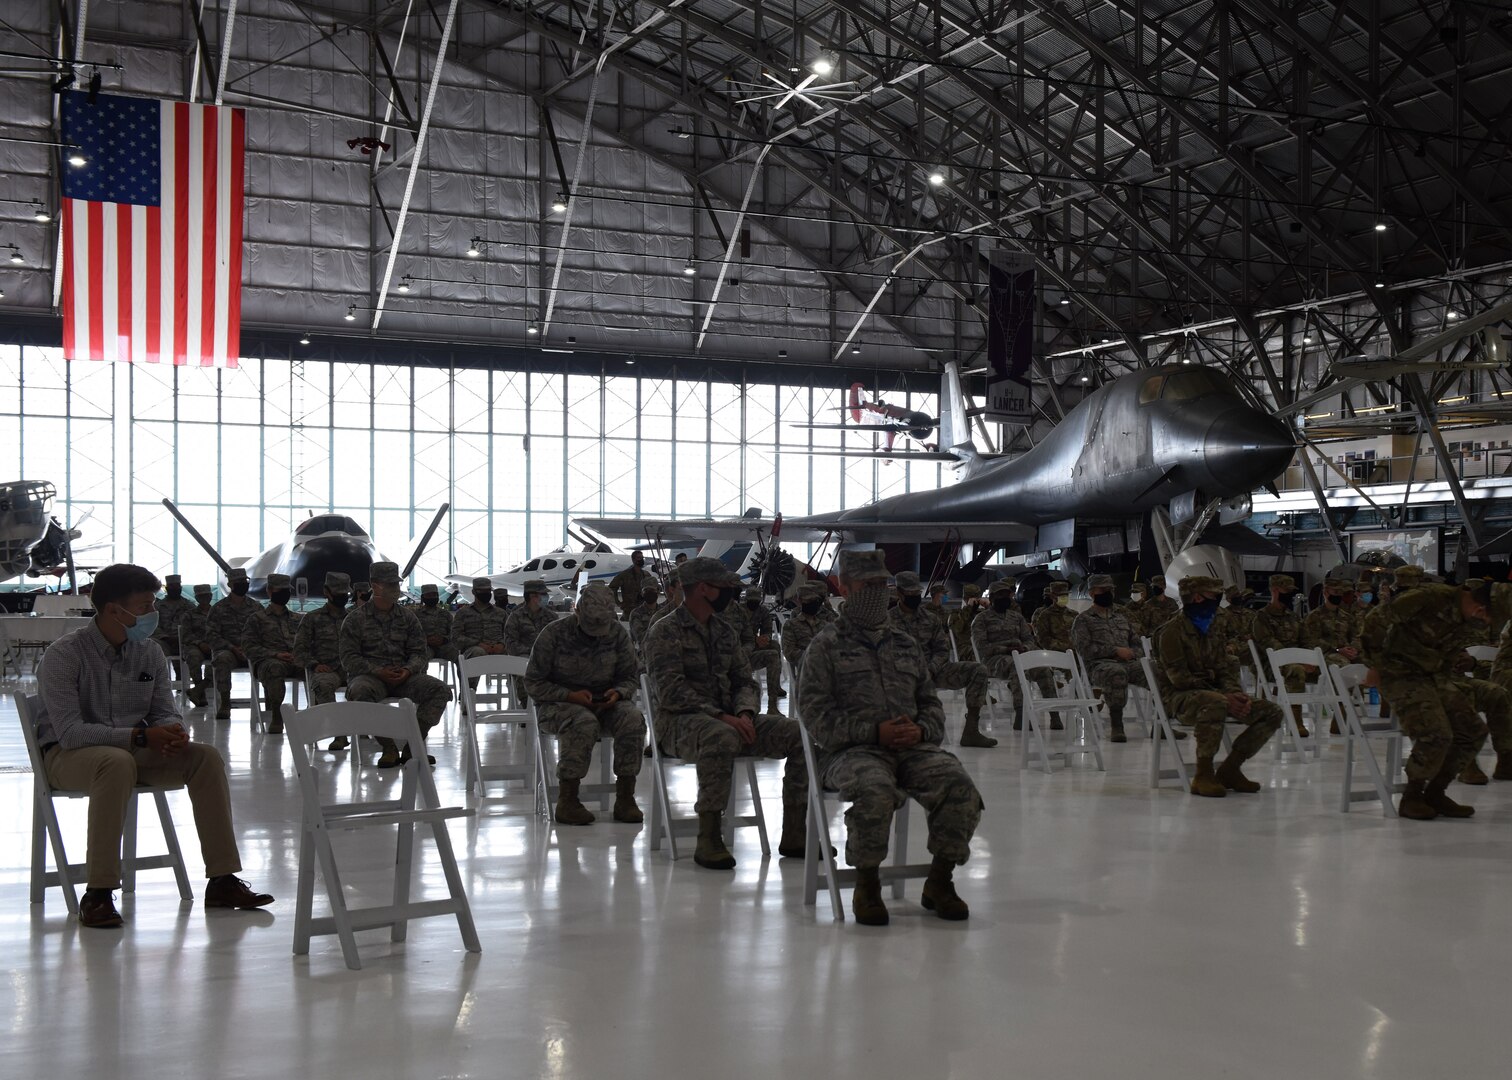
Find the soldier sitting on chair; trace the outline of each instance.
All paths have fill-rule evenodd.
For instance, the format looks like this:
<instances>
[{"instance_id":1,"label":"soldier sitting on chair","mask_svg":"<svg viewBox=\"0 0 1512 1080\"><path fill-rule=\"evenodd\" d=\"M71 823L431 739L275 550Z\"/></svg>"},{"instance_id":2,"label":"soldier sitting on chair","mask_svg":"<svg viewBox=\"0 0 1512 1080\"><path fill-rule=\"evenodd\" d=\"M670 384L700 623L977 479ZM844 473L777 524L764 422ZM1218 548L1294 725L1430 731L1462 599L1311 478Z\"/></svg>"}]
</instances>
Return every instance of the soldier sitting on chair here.
<instances>
[{"instance_id":1,"label":"soldier sitting on chair","mask_svg":"<svg viewBox=\"0 0 1512 1080\"><path fill-rule=\"evenodd\" d=\"M334 702L337 690L346 683L346 677L340 666L340 631L348 612L351 584L349 574L332 571L325 575L323 586L326 604L304 615L299 624L294 650L297 665L309 672L308 688L312 706ZM327 748L329 752L344 750L350 743L345 735L334 737Z\"/></svg>"},{"instance_id":2,"label":"soldier sitting on chair","mask_svg":"<svg viewBox=\"0 0 1512 1080\"><path fill-rule=\"evenodd\" d=\"M1112 743L1127 742L1123 721L1130 683L1143 687L1146 680L1139 659L1141 646L1136 633L1126 617L1114 608L1114 581L1110 575L1092 575L1086 580L1092 607L1076 616L1071 631L1073 647L1082 660L1094 688L1100 692L1109 709Z\"/></svg>"},{"instance_id":3,"label":"soldier sitting on chair","mask_svg":"<svg viewBox=\"0 0 1512 1080\"><path fill-rule=\"evenodd\" d=\"M630 613L628 621L632 644L638 649L650 624L652 617L656 614L659 589L654 585L647 585L641 591L641 602Z\"/></svg>"},{"instance_id":4,"label":"soldier sitting on chair","mask_svg":"<svg viewBox=\"0 0 1512 1080\"><path fill-rule=\"evenodd\" d=\"M979 730L981 708L986 702L989 680L986 668L982 664L972 661L952 662L949 632L942 622L922 606L922 583L918 574L906 571L896 575L895 586L900 603L890 616L891 624L909 634L922 652L936 689L964 690L966 707L960 745L964 747L990 748L997 745L997 740L984 735Z\"/></svg>"},{"instance_id":5,"label":"soldier sitting on chair","mask_svg":"<svg viewBox=\"0 0 1512 1080\"><path fill-rule=\"evenodd\" d=\"M768 703L767 714L774 715L780 714L779 699L787 695L781 685L781 655L772 640L773 623L772 614L763 607L762 593L759 586L753 585L746 588L741 605L731 605L722 616L738 631L752 671L763 670L766 677Z\"/></svg>"},{"instance_id":6,"label":"soldier sitting on chair","mask_svg":"<svg viewBox=\"0 0 1512 1080\"><path fill-rule=\"evenodd\" d=\"M652 627L645 640L645 662L657 703L654 736L665 753L693 762L697 770L699 832L694 862L709 869L732 869L736 864L722 836L722 814L729 800L735 757L740 754L787 759L783 787L784 816L779 852L782 857L802 857L805 851L807 778L798 725L790 719L756 715L759 699L744 648L730 623L719 616L741 591L741 580L714 557L692 558L679 569L685 592L684 603Z\"/></svg>"},{"instance_id":7,"label":"soldier sitting on chair","mask_svg":"<svg viewBox=\"0 0 1512 1080\"><path fill-rule=\"evenodd\" d=\"M821 616L821 609L827 606L828 589L822 581L808 580L799 589L799 611L789 617L784 625L781 637L782 651L796 679L806 649L816 635L830 623Z\"/></svg>"},{"instance_id":8,"label":"soldier sitting on chair","mask_svg":"<svg viewBox=\"0 0 1512 1080\"><path fill-rule=\"evenodd\" d=\"M154 638L169 658L179 657L179 639L178 630L183 620L194 608L195 604L182 595L181 575L174 574L167 576L164 588L165 596L157 601L159 623Z\"/></svg>"},{"instance_id":9,"label":"soldier sitting on chair","mask_svg":"<svg viewBox=\"0 0 1512 1080\"><path fill-rule=\"evenodd\" d=\"M646 728L644 717L632 700L638 686L639 664L626 630L617 622L614 595L603 584L591 584L582 591L573 616L554 621L536 636L524 680L526 690L536 703L541 730L558 735L558 765L559 795L553 816L563 825L590 825L596 818L579 800L580 785L589 768L592 751L601 736L614 738L613 760L617 789L613 820L634 824L644 820L635 800L636 779L641 767Z\"/></svg>"},{"instance_id":10,"label":"soldier sitting on chair","mask_svg":"<svg viewBox=\"0 0 1512 1080\"><path fill-rule=\"evenodd\" d=\"M1183 603L1181 615L1164 623L1155 642L1156 670L1162 699L1173 720L1194 726L1197 762L1190 790L1195 796L1222 797L1229 791L1256 793L1262 786L1244 776L1240 767L1263 747L1283 721L1280 708L1273 703L1248 697L1240 686L1237 663L1220 642L1210 633L1224 585L1217 577L1193 576L1182 578L1178 586ZM1222 740L1222 726L1230 715L1248 727L1235 741L1225 761L1215 771L1214 758Z\"/></svg>"},{"instance_id":11,"label":"soldier sitting on chair","mask_svg":"<svg viewBox=\"0 0 1512 1080\"><path fill-rule=\"evenodd\" d=\"M248 597L250 584L246 570L238 567L230 570L227 574L229 593L213 606L207 619L213 651L213 665L218 701L216 719L229 719L233 668L247 668L248 659L242 643L245 622L260 606Z\"/></svg>"},{"instance_id":12,"label":"soldier sitting on chair","mask_svg":"<svg viewBox=\"0 0 1512 1080\"><path fill-rule=\"evenodd\" d=\"M450 663L455 662L458 654L451 644L453 620L452 614L440 601L439 587L434 584L423 584L420 593L420 606L414 612L421 624L424 633L428 656L431 661L440 660Z\"/></svg>"},{"instance_id":13,"label":"soldier sitting on chair","mask_svg":"<svg viewBox=\"0 0 1512 1080\"><path fill-rule=\"evenodd\" d=\"M886 855L891 818L907 797L915 798L928 812L928 849L934 857L921 901L947 920L966 920L970 909L954 890L953 869L969 860L969 844L984 808L979 792L959 760L941 748L945 715L929 674L929 662L909 632L887 618L887 569L882 551L844 551L841 556L840 588L846 599L837 622L820 633L809 646L798 687L799 710L814 738L822 782L847 802L847 860L858 872L851 906L858 923L885 926L890 918L882 899L879 869ZM907 575L899 590L905 600L917 575Z\"/></svg>"},{"instance_id":14,"label":"soldier sitting on chair","mask_svg":"<svg viewBox=\"0 0 1512 1080\"><path fill-rule=\"evenodd\" d=\"M243 643L255 684L260 683L269 712L268 733L277 735L283 731L281 707L285 695L286 679L303 676L303 668L296 662L295 647L300 618L286 607L292 596L290 577L282 574L270 574L267 578L269 605L253 613L243 626Z\"/></svg>"},{"instance_id":15,"label":"soldier sitting on chair","mask_svg":"<svg viewBox=\"0 0 1512 1080\"><path fill-rule=\"evenodd\" d=\"M194 585L194 595L197 606L182 617L181 624L184 653L182 659L186 667L186 675L189 685L187 696L191 703L198 707L204 707L208 701L205 691L207 669L214 652L208 625L208 617L211 610L212 585L207 584Z\"/></svg>"},{"instance_id":16,"label":"soldier sitting on chair","mask_svg":"<svg viewBox=\"0 0 1512 1080\"><path fill-rule=\"evenodd\" d=\"M993 583L989 590L990 608L977 615L971 622L971 640L977 656L991 677L1002 680L1011 688L1015 701L1014 730L1022 730L1024 703L1013 654L1039 649L1029 622L1014 607L1014 583L1005 579ZM1046 669L1041 668L1028 673L1042 695L1050 698L1055 692L1053 677ZM1052 713L1051 729L1060 730L1063 726L1058 714Z\"/></svg>"},{"instance_id":17,"label":"soldier sitting on chair","mask_svg":"<svg viewBox=\"0 0 1512 1080\"><path fill-rule=\"evenodd\" d=\"M477 576L472 583L473 602L458 608L453 617L451 645L460 659L469 659L485 655L502 655L506 653L505 626L510 614L492 603L493 589L491 579Z\"/></svg>"},{"instance_id":18,"label":"soldier sitting on chair","mask_svg":"<svg viewBox=\"0 0 1512 1080\"><path fill-rule=\"evenodd\" d=\"M397 563L376 561L370 568L372 595L370 602L346 615L340 631L340 663L348 678L347 700L352 701L381 701L395 696L415 701L422 739L439 720L451 698L451 690L440 680L425 674L427 662L423 631L414 614L397 604L401 591ZM412 749L406 745L402 756L392 740L380 739L382 750L378 768L398 767L408 760Z\"/></svg>"}]
</instances>

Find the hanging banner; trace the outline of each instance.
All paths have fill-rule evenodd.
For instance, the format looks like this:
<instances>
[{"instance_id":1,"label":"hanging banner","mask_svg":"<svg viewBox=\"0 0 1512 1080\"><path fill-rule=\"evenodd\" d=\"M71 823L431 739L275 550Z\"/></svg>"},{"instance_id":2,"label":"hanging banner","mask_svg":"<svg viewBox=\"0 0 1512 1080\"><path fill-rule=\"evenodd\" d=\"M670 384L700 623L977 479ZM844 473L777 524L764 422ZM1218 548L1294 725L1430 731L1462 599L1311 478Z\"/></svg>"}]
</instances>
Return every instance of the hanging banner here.
<instances>
[{"instance_id":1,"label":"hanging banner","mask_svg":"<svg viewBox=\"0 0 1512 1080\"><path fill-rule=\"evenodd\" d=\"M1029 424L1032 416L1029 376L1033 359L1037 288L1034 261L1027 253L999 249L989 255L989 314L987 331L988 401L984 419L1001 423Z\"/></svg>"}]
</instances>

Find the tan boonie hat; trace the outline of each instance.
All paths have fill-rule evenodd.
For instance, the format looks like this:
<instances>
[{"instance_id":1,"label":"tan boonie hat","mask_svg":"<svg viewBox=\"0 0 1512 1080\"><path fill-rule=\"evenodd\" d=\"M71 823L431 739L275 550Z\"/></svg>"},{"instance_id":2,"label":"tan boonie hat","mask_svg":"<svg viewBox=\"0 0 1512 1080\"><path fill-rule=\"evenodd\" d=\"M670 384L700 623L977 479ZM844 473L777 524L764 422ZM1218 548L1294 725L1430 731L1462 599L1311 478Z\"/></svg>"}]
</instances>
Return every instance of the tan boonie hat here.
<instances>
[{"instance_id":1,"label":"tan boonie hat","mask_svg":"<svg viewBox=\"0 0 1512 1080\"><path fill-rule=\"evenodd\" d=\"M493 584L491 579L485 576L474 577L471 588L475 591L493 591Z\"/></svg>"},{"instance_id":2,"label":"tan boonie hat","mask_svg":"<svg viewBox=\"0 0 1512 1080\"><path fill-rule=\"evenodd\" d=\"M243 567L233 568L227 572L227 578L228 582L244 581L248 579L247 571Z\"/></svg>"},{"instance_id":3,"label":"tan boonie hat","mask_svg":"<svg viewBox=\"0 0 1512 1080\"><path fill-rule=\"evenodd\" d=\"M397 562L372 562L370 569L370 582L374 584L398 584L400 579Z\"/></svg>"},{"instance_id":4,"label":"tan boonie hat","mask_svg":"<svg viewBox=\"0 0 1512 1080\"><path fill-rule=\"evenodd\" d=\"M276 574L269 574L266 580L267 588L269 590L285 588L290 588L292 583L288 575L274 573Z\"/></svg>"},{"instance_id":5,"label":"tan boonie hat","mask_svg":"<svg viewBox=\"0 0 1512 1080\"><path fill-rule=\"evenodd\" d=\"M742 585L740 578L716 558L700 556L689 560L678 568L678 575L684 585L710 584L720 588L734 588Z\"/></svg>"},{"instance_id":6,"label":"tan boonie hat","mask_svg":"<svg viewBox=\"0 0 1512 1080\"><path fill-rule=\"evenodd\" d=\"M1046 590L1048 595L1057 597L1069 595L1069 583L1062 581L1050 582Z\"/></svg>"},{"instance_id":7,"label":"tan boonie hat","mask_svg":"<svg viewBox=\"0 0 1512 1080\"><path fill-rule=\"evenodd\" d=\"M989 597L995 597L1006 592L1011 595L1015 589L1015 584L1013 580L1009 579L1001 579L992 583L989 589Z\"/></svg>"},{"instance_id":8,"label":"tan boonie hat","mask_svg":"<svg viewBox=\"0 0 1512 1080\"><path fill-rule=\"evenodd\" d=\"M1101 588L1114 588L1114 581L1111 575L1101 574L1096 574L1088 577L1086 584L1088 591Z\"/></svg>"},{"instance_id":9,"label":"tan boonie hat","mask_svg":"<svg viewBox=\"0 0 1512 1080\"><path fill-rule=\"evenodd\" d=\"M1220 595L1224 587L1222 581L1215 577L1195 575L1182 578L1178 584L1178 589L1181 599L1185 601L1200 593L1209 593L1215 595Z\"/></svg>"},{"instance_id":10,"label":"tan boonie hat","mask_svg":"<svg viewBox=\"0 0 1512 1080\"><path fill-rule=\"evenodd\" d=\"M1296 589L1296 584L1295 580L1292 576L1283 574L1272 574L1268 580L1268 586L1271 590L1290 591Z\"/></svg>"},{"instance_id":11,"label":"tan boonie hat","mask_svg":"<svg viewBox=\"0 0 1512 1080\"><path fill-rule=\"evenodd\" d=\"M349 590L351 586L351 579L349 574L341 572L331 571L326 573L324 580L324 588L331 591Z\"/></svg>"},{"instance_id":12,"label":"tan boonie hat","mask_svg":"<svg viewBox=\"0 0 1512 1080\"><path fill-rule=\"evenodd\" d=\"M196 596L211 596L213 591L211 584L198 584L193 587L193 591Z\"/></svg>"},{"instance_id":13,"label":"tan boonie hat","mask_svg":"<svg viewBox=\"0 0 1512 1080\"><path fill-rule=\"evenodd\" d=\"M437 585L428 583L421 586L420 593L421 597L430 596L439 596L439 590Z\"/></svg>"},{"instance_id":14,"label":"tan boonie hat","mask_svg":"<svg viewBox=\"0 0 1512 1080\"><path fill-rule=\"evenodd\" d=\"M527 579L522 586L522 594L527 596L532 594L541 595L548 595L548 589L543 579Z\"/></svg>"},{"instance_id":15,"label":"tan boonie hat","mask_svg":"<svg viewBox=\"0 0 1512 1080\"><path fill-rule=\"evenodd\" d=\"M911 571L904 571L895 576L895 586L898 592L910 595L921 595L923 591L923 585L919 575Z\"/></svg>"},{"instance_id":16,"label":"tan boonie hat","mask_svg":"<svg viewBox=\"0 0 1512 1080\"><path fill-rule=\"evenodd\" d=\"M840 562L840 576L856 581L886 580L890 575L885 562L884 551L875 550L847 550L841 553Z\"/></svg>"}]
</instances>

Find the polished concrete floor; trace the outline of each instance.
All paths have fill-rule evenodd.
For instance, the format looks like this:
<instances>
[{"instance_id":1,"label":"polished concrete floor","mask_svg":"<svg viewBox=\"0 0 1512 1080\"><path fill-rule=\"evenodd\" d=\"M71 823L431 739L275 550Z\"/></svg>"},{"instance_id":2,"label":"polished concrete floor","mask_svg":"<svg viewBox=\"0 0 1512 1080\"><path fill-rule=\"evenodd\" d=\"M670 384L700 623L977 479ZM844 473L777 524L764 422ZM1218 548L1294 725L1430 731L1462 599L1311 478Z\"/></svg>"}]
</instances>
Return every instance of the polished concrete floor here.
<instances>
[{"instance_id":1,"label":"polished concrete floor","mask_svg":"<svg viewBox=\"0 0 1512 1080\"><path fill-rule=\"evenodd\" d=\"M1507 1063L1503 1020L1512 994L1512 783L1456 791L1479 810L1473 821L1404 822L1369 807L1338 813L1339 747L1315 764L1263 762L1251 772L1267 786L1261 795L1209 801L1146 786L1147 740L1108 749L1108 772L1021 773L1012 732L998 749L961 751L988 804L960 890L973 906L970 922L948 925L919 908L915 881L887 929L861 928L802 905L800 864L761 857L753 833L742 833L734 874L712 873L649 851L646 828L611 824L557 831L529 814L529 798L490 798L452 828L484 950L467 955L451 919L417 921L401 946L377 930L359 935L365 969L348 971L334 938L316 939L308 958L291 955L299 794L282 738L252 733L242 710L227 724L192 713L192 730L227 754L246 877L279 901L253 914L179 903L170 873L148 872L124 904L125 930L81 930L55 891L34 907L26 892L31 783L9 696L0 708L0 952L7 960L0 1001L11 1022L0 1052L5 1077L432 1077L735 1078L756 1077L1297 1078L1498 1076ZM337 846L357 890L378 894L393 853L370 834L345 834ZM434 740L443 794L461 801L455 717ZM180 793L174 811L198 893L202 887L190 809ZM778 816L778 765L761 765L769 813ZM418 895L441 889L434 857L419 872ZM82 806L65 815L82 858ZM913 845L923 857L923 815L914 814ZM144 824L144 852L160 842ZM392 782L369 768L362 783Z\"/></svg>"}]
</instances>

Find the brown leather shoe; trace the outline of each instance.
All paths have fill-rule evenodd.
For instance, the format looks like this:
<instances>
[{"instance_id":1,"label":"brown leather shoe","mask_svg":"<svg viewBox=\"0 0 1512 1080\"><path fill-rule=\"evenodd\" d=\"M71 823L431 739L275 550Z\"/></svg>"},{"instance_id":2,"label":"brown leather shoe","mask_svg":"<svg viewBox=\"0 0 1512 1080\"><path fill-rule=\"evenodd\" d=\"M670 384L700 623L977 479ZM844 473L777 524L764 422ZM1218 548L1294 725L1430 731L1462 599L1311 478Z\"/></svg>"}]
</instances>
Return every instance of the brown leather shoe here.
<instances>
[{"instance_id":1,"label":"brown leather shoe","mask_svg":"<svg viewBox=\"0 0 1512 1080\"><path fill-rule=\"evenodd\" d=\"M112 889L87 889L79 902L78 918L82 926L94 928L120 928L124 921L114 905Z\"/></svg>"},{"instance_id":2,"label":"brown leather shoe","mask_svg":"<svg viewBox=\"0 0 1512 1080\"><path fill-rule=\"evenodd\" d=\"M245 881L233 875L228 874L209 879L204 893L204 903L207 908L224 908L249 909L262 907L272 903L275 898L270 894L254 893Z\"/></svg>"}]
</instances>

